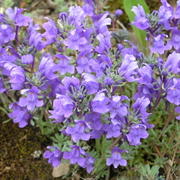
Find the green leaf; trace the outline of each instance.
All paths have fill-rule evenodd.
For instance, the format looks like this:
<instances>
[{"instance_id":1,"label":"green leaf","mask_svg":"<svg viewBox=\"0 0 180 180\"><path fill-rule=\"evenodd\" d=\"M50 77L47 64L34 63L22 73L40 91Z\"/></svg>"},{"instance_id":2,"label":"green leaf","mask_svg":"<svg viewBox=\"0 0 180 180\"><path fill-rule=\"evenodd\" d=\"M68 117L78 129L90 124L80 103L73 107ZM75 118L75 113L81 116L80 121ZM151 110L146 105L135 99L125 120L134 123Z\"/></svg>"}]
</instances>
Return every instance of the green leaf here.
<instances>
[{"instance_id":1,"label":"green leaf","mask_svg":"<svg viewBox=\"0 0 180 180\"><path fill-rule=\"evenodd\" d=\"M124 8L125 11L128 16L130 22L133 22L134 20L135 15L131 10L133 6L142 5L146 13L149 13L149 9L145 1L143 0L123 0L123 4ZM147 49L145 49L147 45L145 38L146 38L146 32L137 28L136 27L132 25L133 30L137 39L138 40L140 49L145 51Z\"/></svg>"}]
</instances>

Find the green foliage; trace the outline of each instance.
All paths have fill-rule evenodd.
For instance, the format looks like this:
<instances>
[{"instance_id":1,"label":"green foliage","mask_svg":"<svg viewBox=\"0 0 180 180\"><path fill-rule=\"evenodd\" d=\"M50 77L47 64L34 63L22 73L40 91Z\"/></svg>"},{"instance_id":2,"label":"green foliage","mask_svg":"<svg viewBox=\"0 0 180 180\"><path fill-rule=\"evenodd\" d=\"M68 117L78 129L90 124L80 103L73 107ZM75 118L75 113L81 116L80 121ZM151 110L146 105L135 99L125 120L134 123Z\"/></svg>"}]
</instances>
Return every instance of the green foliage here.
<instances>
[{"instance_id":1,"label":"green foliage","mask_svg":"<svg viewBox=\"0 0 180 180\"><path fill-rule=\"evenodd\" d=\"M141 164L138 169L138 171L141 175L140 180L155 180L160 178L158 176L160 167L156 165L155 165L151 167L150 166L149 164L145 165Z\"/></svg>"},{"instance_id":2,"label":"green foliage","mask_svg":"<svg viewBox=\"0 0 180 180\"><path fill-rule=\"evenodd\" d=\"M100 179L104 177L107 177L109 173L109 170L106 165L106 159L110 153L111 140L108 140L104 137L100 138L102 139L96 139L96 145L95 143L96 149L97 150L93 152L94 156L96 159L95 165L93 173L95 175L96 179Z\"/></svg>"},{"instance_id":3,"label":"green foliage","mask_svg":"<svg viewBox=\"0 0 180 180\"><path fill-rule=\"evenodd\" d=\"M133 6L142 5L145 10L146 13L149 13L149 9L145 1L146 0L123 0L123 4L124 8L125 11L128 16L130 22L132 22L133 21L135 16L133 12L131 10ZM140 30L134 26L132 26L133 30L135 34L135 38L136 36L139 44L140 49L145 51L144 47L145 49L147 45L145 38L146 38L146 33L144 31Z\"/></svg>"},{"instance_id":4,"label":"green foliage","mask_svg":"<svg viewBox=\"0 0 180 180\"><path fill-rule=\"evenodd\" d=\"M0 2L0 5L5 9L13 6L14 5L14 1L12 0L2 0L4 1Z\"/></svg>"},{"instance_id":5,"label":"green foliage","mask_svg":"<svg viewBox=\"0 0 180 180\"><path fill-rule=\"evenodd\" d=\"M56 10L58 12L62 12L67 11L68 7L68 3L64 0L54 0L54 3L57 5Z\"/></svg>"}]
</instances>

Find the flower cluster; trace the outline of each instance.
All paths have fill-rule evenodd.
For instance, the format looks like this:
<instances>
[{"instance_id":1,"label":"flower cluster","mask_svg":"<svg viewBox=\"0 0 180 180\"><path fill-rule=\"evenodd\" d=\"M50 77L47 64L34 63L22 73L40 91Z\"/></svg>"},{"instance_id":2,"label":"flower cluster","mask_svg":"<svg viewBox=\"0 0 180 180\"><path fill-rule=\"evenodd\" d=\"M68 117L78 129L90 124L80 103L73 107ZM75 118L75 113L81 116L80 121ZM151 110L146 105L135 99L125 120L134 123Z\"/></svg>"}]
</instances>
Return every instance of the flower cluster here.
<instances>
[{"instance_id":1,"label":"flower cluster","mask_svg":"<svg viewBox=\"0 0 180 180\"><path fill-rule=\"evenodd\" d=\"M148 129L154 127L149 122L149 117L155 107L163 100L168 101L176 106L176 112L180 113L179 109L180 101L180 46L178 40L180 36L180 30L177 29L180 22L180 17L178 11L180 0L176 9L172 8L165 0L161 0L163 4L159 10L147 16L141 6L135 7L131 10L137 15L133 24L139 28L147 31L147 37L150 43L150 56L147 56L138 50L136 46L128 41L124 41L116 46L111 45L111 32L107 29L111 24L111 20L108 12L101 14L96 14L93 1L86 0L82 7L78 6L70 7L69 11L60 13L57 21L47 18L45 23L39 25L34 22L30 17L23 15L23 9L7 9L5 13L0 15L0 93L15 93L16 97L10 106L11 112L8 117L12 118L14 123L18 123L21 128L27 126L32 120L37 121L39 116L48 116L52 124L56 124L60 134L71 142L68 147L58 146L49 147L43 156L54 166L58 166L62 159L67 159L72 164L76 164L86 169L88 173L92 172L96 160L93 154L94 142L103 138L112 143L107 152L112 155L105 156L107 166L113 165L116 169L119 166L126 166L127 162L123 156L127 151L123 149L123 145L135 146L140 145L142 140L148 138ZM125 90L130 88L133 95L129 95ZM117 11L116 16L121 15L122 11Z\"/></svg>"}]
</instances>

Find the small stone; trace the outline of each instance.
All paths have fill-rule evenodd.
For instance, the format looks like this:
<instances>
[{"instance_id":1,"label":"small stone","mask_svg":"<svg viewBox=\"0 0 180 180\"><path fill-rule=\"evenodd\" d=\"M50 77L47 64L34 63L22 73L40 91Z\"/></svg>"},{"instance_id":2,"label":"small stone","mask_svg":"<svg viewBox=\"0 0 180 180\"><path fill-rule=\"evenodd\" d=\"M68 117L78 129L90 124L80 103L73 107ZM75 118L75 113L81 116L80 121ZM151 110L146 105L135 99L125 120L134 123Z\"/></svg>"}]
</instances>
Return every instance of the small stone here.
<instances>
[{"instance_id":1,"label":"small stone","mask_svg":"<svg viewBox=\"0 0 180 180\"><path fill-rule=\"evenodd\" d=\"M70 168L70 164L66 162L64 162L62 161L59 166L53 168L53 169L52 175L54 178L63 176L68 174Z\"/></svg>"}]
</instances>

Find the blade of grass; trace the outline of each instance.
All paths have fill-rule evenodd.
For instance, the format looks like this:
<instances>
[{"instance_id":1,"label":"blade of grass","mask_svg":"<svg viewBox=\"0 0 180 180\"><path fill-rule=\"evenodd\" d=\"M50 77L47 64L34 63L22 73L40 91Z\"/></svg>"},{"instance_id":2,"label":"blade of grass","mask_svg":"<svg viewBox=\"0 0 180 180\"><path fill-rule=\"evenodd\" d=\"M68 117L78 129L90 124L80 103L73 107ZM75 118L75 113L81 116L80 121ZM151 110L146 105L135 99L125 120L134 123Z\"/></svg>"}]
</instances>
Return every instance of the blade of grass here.
<instances>
[{"instance_id":1,"label":"blade of grass","mask_svg":"<svg viewBox=\"0 0 180 180\"><path fill-rule=\"evenodd\" d=\"M133 6L142 5L146 13L149 13L149 8L145 1L143 0L123 0L123 4L124 8L125 11L128 16L130 22L133 22L134 20L135 15L131 10ZM146 50L147 43L145 39L146 37L146 32L144 31L139 29L132 25L132 28L135 35L138 41L139 48L145 52Z\"/></svg>"}]
</instances>

